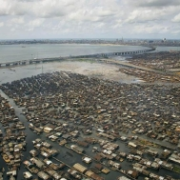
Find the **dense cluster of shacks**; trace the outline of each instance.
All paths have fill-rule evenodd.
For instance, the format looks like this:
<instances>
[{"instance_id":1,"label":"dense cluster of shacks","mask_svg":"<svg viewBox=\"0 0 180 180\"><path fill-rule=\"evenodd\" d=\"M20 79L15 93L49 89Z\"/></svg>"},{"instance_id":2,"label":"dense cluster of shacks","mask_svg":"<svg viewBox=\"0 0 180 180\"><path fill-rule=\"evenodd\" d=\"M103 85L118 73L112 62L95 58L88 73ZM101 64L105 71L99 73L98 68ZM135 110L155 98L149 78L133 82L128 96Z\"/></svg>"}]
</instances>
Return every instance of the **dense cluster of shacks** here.
<instances>
[{"instance_id":1,"label":"dense cluster of shacks","mask_svg":"<svg viewBox=\"0 0 180 180\"><path fill-rule=\"evenodd\" d=\"M128 75L134 76L136 77L143 82L143 81L149 83L163 83L161 82L166 83L180 83L180 76L178 75L171 74L173 75L168 74L164 74L156 72L148 71L140 69L134 68L121 68L118 70Z\"/></svg>"},{"instance_id":2,"label":"dense cluster of shacks","mask_svg":"<svg viewBox=\"0 0 180 180\"><path fill-rule=\"evenodd\" d=\"M2 85L1 88L9 97L13 99L17 106L23 107L23 113L29 123L29 128L38 135L45 135L45 140L38 138L33 141L33 147L30 153L32 158L22 163L28 168L24 175L25 180L36 176L41 179L59 179L63 180L70 179L88 179L101 180L106 179L105 175L114 171L119 172L118 180L136 179L142 177L147 180L172 180L177 179L180 168L180 148L179 144L180 134L180 108L179 104L180 100L180 88L176 87L153 85L123 84L95 78L91 78L81 75L64 72L54 72L40 75L8 83ZM2 115L4 120L1 121L7 132L12 132L14 126L20 135L14 137L12 144L13 148L12 152L15 153L15 148L21 144L23 150L24 142L23 125L14 114L13 108L9 107L8 113L12 112L12 116ZM82 162L75 163L71 166L62 162L57 156L62 146L68 150L76 152L82 156ZM11 152L9 145L10 140L8 135L4 135L1 141L2 151ZM5 100L1 100L1 107L7 106ZM164 175L159 175L159 172L163 169L167 170ZM52 160L57 159L61 163L55 164ZM58 144L59 149L54 148L53 143ZM96 164L93 168L89 168L92 163ZM17 151L21 154L21 147ZM91 154L87 149L92 149ZM129 168L125 168L127 163ZM9 163L13 163L11 159Z\"/></svg>"},{"instance_id":3,"label":"dense cluster of shacks","mask_svg":"<svg viewBox=\"0 0 180 180\"><path fill-rule=\"evenodd\" d=\"M180 51L168 52L164 51L166 52L159 52L146 54L134 55L132 59L129 59L132 64L139 65L146 67L152 68L154 69L168 71L170 69L179 69L180 67Z\"/></svg>"},{"instance_id":4,"label":"dense cluster of shacks","mask_svg":"<svg viewBox=\"0 0 180 180\"><path fill-rule=\"evenodd\" d=\"M26 135L24 132L25 127L23 124L15 114L14 108L10 106L10 105L6 99L0 96L0 126L1 124L0 133L0 152L3 159L7 164L8 168L7 174L10 178L12 180L14 179L20 166L23 153L26 149L26 140L25 142ZM1 174L4 170L4 168L2 165L1 168Z\"/></svg>"},{"instance_id":5,"label":"dense cluster of shacks","mask_svg":"<svg viewBox=\"0 0 180 180\"><path fill-rule=\"evenodd\" d=\"M140 69L128 68L120 68L119 70L124 73L126 74L135 76L145 81L146 82L164 82L179 83L180 81L180 77L178 73L180 70L180 52L161 52L157 53L152 53L136 55L132 58L128 60L129 62L130 63L137 66L144 67L154 70L156 71L148 71Z\"/></svg>"}]
</instances>

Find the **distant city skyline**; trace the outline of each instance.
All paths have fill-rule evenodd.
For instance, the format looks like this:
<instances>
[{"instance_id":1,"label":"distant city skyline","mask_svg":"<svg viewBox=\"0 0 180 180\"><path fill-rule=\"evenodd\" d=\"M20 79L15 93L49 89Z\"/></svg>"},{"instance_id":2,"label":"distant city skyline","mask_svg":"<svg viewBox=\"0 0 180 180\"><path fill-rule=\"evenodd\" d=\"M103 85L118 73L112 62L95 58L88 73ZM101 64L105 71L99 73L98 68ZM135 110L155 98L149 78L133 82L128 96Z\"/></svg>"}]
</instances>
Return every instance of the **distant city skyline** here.
<instances>
[{"instance_id":1,"label":"distant city skyline","mask_svg":"<svg viewBox=\"0 0 180 180\"><path fill-rule=\"evenodd\" d=\"M80 0L79 1L71 0L0 0L0 39L59 39L63 38L67 39L72 38L78 38L82 39L89 38L116 38L120 39L123 37L124 39L128 38L139 39L180 39L180 0L171 0L173 1L165 0L117 0Z\"/></svg>"}]
</instances>

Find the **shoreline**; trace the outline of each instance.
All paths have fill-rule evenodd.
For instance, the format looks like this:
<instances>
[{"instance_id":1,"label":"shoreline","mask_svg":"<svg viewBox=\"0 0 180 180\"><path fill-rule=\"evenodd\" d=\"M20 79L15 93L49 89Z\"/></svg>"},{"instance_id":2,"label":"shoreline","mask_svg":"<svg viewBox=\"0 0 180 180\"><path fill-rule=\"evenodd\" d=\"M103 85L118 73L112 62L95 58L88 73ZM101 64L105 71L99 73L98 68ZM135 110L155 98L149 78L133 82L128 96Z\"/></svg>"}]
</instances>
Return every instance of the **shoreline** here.
<instances>
[{"instance_id":1,"label":"shoreline","mask_svg":"<svg viewBox=\"0 0 180 180\"><path fill-rule=\"evenodd\" d=\"M19 45L7 45L3 47L3 45L1 46L0 53L1 55L0 60L0 64L4 64L2 65L3 67L5 63L14 62L25 61L37 59L41 60L44 59L61 58L65 58L73 56L73 57L86 56L101 56L102 54L111 55L114 53L123 53L130 52L132 53L138 51L143 51L141 52L147 51L151 49L149 46L149 48L141 46L116 45L110 44L57 44L30 44L24 45L28 47L26 47L22 48L23 44Z\"/></svg>"},{"instance_id":2,"label":"shoreline","mask_svg":"<svg viewBox=\"0 0 180 180\"><path fill-rule=\"evenodd\" d=\"M145 83L137 85L140 81L137 77L133 76L134 70L143 70L149 73L151 69L144 68L140 67L140 63L134 64L111 59L99 59L97 60L88 58L82 59L78 59L70 59L58 62L25 65L5 68L0 71L0 84L3 80L8 85L3 92L10 97L11 106L15 107L16 114L24 125L28 144L26 152L24 152L22 162L30 159L29 149L33 147L32 140L40 138L48 142L51 140L45 133L38 135L34 134L39 127L39 121L44 127L44 122L49 122L48 127L53 127L57 122L56 126L61 126L64 122L68 124L67 131L63 132L65 136L67 132L73 132L73 128L81 132L78 140L82 141L82 138L87 137L84 133L87 127L92 129L92 135L88 137L94 137L98 139L107 139L109 133L109 129L112 129L112 136L109 136L109 141L113 138L117 137L116 144L120 147L120 151L126 151L128 154L132 153L130 147L126 145L132 141L139 146L144 148L144 155L150 153L145 150L146 147L152 152L156 151L160 156L165 148L174 146L176 149L178 145L174 145L174 141L169 141L175 136L167 133L169 139L166 141L156 138L155 140L154 135L161 137L162 133L154 130L159 128L163 122L166 129L171 125L171 131L174 132L174 124L178 122L179 114L178 104L179 100L175 98L179 91L171 86L160 86L155 82L149 85ZM57 158L71 167L76 163L82 163L81 155L71 152L74 156L66 159L68 150L64 147L60 147L61 148ZM177 179L178 173L171 171L166 172L161 166L159 171L155 173L158 177L167 175ZM100 174L106 179L115 179L122 174L112 169L108 175ZM126 159L121 163L123 172L132 169L133 164ZM92 158L95 156L92 150L94 145L90 145L90 148L85 149L86 155ZM44 105L50 103L54 105L45 111L49 113L44 115ZM56 149L59 150L59 143L53 142L49 143ZM18 176L19 180L25 168L22 164ZM132 74L121 73L123 68L128 68ZM32 132L28 126L30 122L36 127ZM45 98L41 98L41 94L46 95L47 92L49 94L47 102ZM99 127L104 130L104 133L97 133ZM52 107L55 111L57 115L52 117ZM22 98L25 93L29 94L29 98ZM122 138L127 136L127 142L122 142ZM99 141L98 148L103 150L100 144L103 141ZM155 159L151 158L150 163L156 163ZM104 161L103 167L108 166L108 162ZM69 144L75 144L74 137ZM138 180L142 180L143 175L139 175ZM27 109L23 116L22 108ZM9 80L13 81L18 80L10 85ZM155 133L146 134L148 130ZM67 107L64 114L64 104ZM119 156L119 150L114 152ZM120 162L116 158L113 162ZM34 105L35 109L31 111L30 110ZM139 130L143 130L139 136ZM153 174L154 170L148 170ZM87 165L89 169L93 166ZM13 99L17 101L13 104ZM69 129L73 123L71 131ZM2 85L1 88L5 87L6 85ZM138 139L134 138L137 134ZM33 85L33 91L27 91L32 89ZM162 120L159 116L163 116ZM63 138L59 137L60 141ZM95 165L95 160L92 165ZM78 75L81 74L86 76Z\"/></svg>"},{"instance_id":3,"label":"shoreline","mask_svg":"<svg viewBox=\"0 0 180 180\"><path fill-rule=\"evenodd\" d=\"M30 77L38 74L47 73L45 72L65 71L84 75L91 77L97 77L101 79L105 79L124 83L132 83L139 80L139 79L133 76L129 76L119 71L119 66L112 64L108 64L100 62L83 61L73 60L71 59L67 61L38 64L25 65L21 66L16 66L9 68L2 68L0 72L0 84L5 83L10 81L18 80L26 77Z\"/></svg>"}]
</instances>

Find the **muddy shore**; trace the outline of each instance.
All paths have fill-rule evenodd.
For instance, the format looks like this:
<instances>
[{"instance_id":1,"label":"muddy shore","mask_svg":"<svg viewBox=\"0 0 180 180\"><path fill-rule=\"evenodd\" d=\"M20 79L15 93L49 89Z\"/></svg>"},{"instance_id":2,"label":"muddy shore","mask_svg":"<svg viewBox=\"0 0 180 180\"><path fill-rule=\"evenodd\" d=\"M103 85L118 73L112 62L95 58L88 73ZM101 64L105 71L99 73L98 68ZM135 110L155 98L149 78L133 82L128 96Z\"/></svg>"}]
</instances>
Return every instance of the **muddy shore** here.
<instances>
[{"instance_id":1,"label":"muddy shore","mask_svg":"<svg viewBox=\"0 0 180 180\"><path fill-rule=\"evenodd\" d=\"M129 177L128 171L133 171L134 175L130 179L135 177L139 180L144 180L144 176L159 178L163 176L165 180L174 180L179 178L178 173L180 166L173 162L173 157L180 157L179 148L179 139L180 125L178 120L180 116L179 105L179 88L174 86L158 85L158 83L151 84L143 83L139 83L141 79L134 76L133 68L128 68L131 70L131 74L120 72L122 67L114 62L108 63L81 59L77 61L73 60L52 63L36 64L25 66L8 68L2 68L0 74L3 93L1 93L5 99L2 98L1 105L2 110L0 127L3 129L3 137L2 149L4 154L7 148L12 141L7 141L11 127L21 126L26 127L24 131L27 135L26 141L27 141L26 151L22 155L22 162L25 160L31 161L30 150L35 149L39 152L35 157L45 160L42 151L50 152L53 148L59 151L55 157L66 164L65 170L67 174L60 170L56 172L63 175L61 177L71 176L68 167L72 167L77 162L84 166L106 180L115 179L124 174ZM98 165L94 155L103 156L103 161L98 161L102 167L110 169L110 173L106 175L101 172L98 174L94 167ZM93 159L93 163L89 165L82 163L82 155L87 155ZM23 179L23 173L27 169L21 163L17 179ZM121 165L122 171L117 170L111 167L117 165L122 159ZM46 142L52 144L52 149L45 148L41 143ZM73 144L78 144L81 148L74 150L70 148ZM12 117L8 110L13 106L15 113ZM14 115L18 116L19 122L11 122ZM67 146L58 146L63 140L67 140ZM2 159L0 160L5 168L5 173L9 170ZM54 159L54 155L49 157L53 163L57 163ZM126 157L121 157L121 152L127 152ZM49 170L53 170L47 165L43 170ZM84 150L83 153L77 154L83 146ZM98 153L93 150L95 145L98 149ZM6 123L7 116L10 123ZM111 153L111 147L119 147L113 149ZM34 173L33 178L38 177ZM6 98L10 103L6 103ZM50 132L45 131L50 128ZM36 139L40 137L40 141ZM5 179L8 179L5 174ZM31 143L36 140L37 142Z\"/></svg>"},{"instance_id":2,"label":"muddy shore","mask_svg":"<svg viewBox=\"0 0 180 180\"><path fill-rule=\"evenodd\" d=\"M86 75L92 77L98 77L103 79L107 79L119 82L126 83L132 83L139 79L138 78L124 74L119 71L119 67L115 65L113 65L102 63L92 62L88 60L89 61L82 61L70 60L68 61L58 62L39 64L34 64L26 66L21 66L9 68L1 68L0 71L0 84L7 82L11 82L15 80L18 80L22 78L29 77L39 74L44 73L58 71L66 71L74 73L78 73L84 75Z\"/></svg>"}]
</instances>

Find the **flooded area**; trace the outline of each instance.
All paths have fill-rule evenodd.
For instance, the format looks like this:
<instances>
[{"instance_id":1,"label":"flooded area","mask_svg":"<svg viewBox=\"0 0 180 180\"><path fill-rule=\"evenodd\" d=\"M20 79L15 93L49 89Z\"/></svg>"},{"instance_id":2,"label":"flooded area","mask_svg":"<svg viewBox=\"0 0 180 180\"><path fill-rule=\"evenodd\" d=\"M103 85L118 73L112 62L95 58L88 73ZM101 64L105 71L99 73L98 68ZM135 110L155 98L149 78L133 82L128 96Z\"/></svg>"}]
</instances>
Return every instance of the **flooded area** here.
<instances>
[{"instance_id":1,"label":"flooded area","mask_svg":"<svg viewBox=\"0 0 180 180\"><path fill-rule=\"evenodd\" d=\"M0 71L0 154L0 176L3 176L3 180L45 179L49 180L53 179L62 180L125 180L179 180L180 168L180 125L179 120L180 116L179 99L180 88L179 84L180 80L179 76L168 72L174 68L179 68L179 53L161 52L155 54L138 55L128 59L123 57L119 57L108 59L95 59L89 58L69 59L59 62L32 64L6 68L1 66Z\"/></svg>"},{"instance_id":2,"label":"flooded area","mask_svg":"<svg viewBox=\"0 0 180 180\"><path fill-rule=\"evenodd\" d=\"M1 158L1 163L5 169L4 176L4 180L9 178L24 179L24 172L31 172L33 178L41 177L41 175L46 176L50 179L54 178L55 173L57 179L89 179L100 180L119 179L125 176L129 179L137 179L142 180L146 177L156 179L173 180L179 178L179 173L180 167L174 158L179 156L179 140L178 136L179 130L179 121L180 113L178 104L179 100L179 88L167 86L131 84L121 84L117 81L113 81L100 79L95 76L86 76L75 73L61 71L57 72L42 73L38 75L9 83L5 83L0 87L4 93L1 92L1 126L3 137L1 140L2 154L7 154L6 164ZM18 153L21 157L20 164L15 157L15 153L8 146L13 143L14 147L24 142L24 138L18 140L18 134L25 134L27 143L24 149ZM64 71L69 66L79 73L86 72L87 63L81 62L84 67L79 68L78 63L72 66L66 62L66 64L59 64ZM83 157L90 158L90 163L83 161ZM100 68L92 66L92 72ZM18 175L11 175L12 169ZM18 130L12 130L11 127L18 127ZM13 153L14 159L8 159ZM52 162L46 165L47 159ZM54 169L57 165L58 169Z\"/></svg>"},{"instance_id":3,"label":"flooded area","mask_svg":"<svg viewBox=\"0 0 180 180\"><path fill-rule=\"evenodd\" d=\"M20 80L18 79L29 77L43 73L50 73L56 71L65 71L87 75L93 77L100 77L100 78L112 80L120 82L131 83L137 79L136 77L127 75L119 71L119 67L115 65L106 64L102 63L98 63L93 61L88 60L87 62L83 61L69 60L71 61L56 62L52 63L34 64L26 66L22 66L9 68L1 68L0 71L0 84L7 82L11 82L15 80Z\"/></svg>"}]
</instances>

